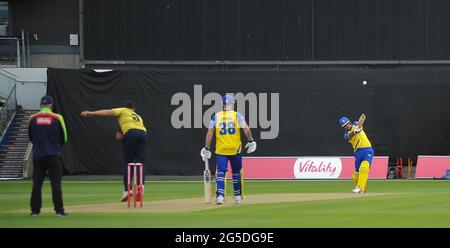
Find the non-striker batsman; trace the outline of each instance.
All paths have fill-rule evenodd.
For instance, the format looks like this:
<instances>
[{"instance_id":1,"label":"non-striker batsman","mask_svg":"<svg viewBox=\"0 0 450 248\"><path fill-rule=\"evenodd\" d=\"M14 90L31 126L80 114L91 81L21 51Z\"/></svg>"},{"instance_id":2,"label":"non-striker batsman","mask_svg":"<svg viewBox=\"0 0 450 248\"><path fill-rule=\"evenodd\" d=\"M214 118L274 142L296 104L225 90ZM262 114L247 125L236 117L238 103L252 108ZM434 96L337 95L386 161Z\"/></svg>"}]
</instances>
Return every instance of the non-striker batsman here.
<instances>
[{"instance_id":1,"label":"non-striker batsman","mask_svg":"<svg viewBox=\"0 0 450 248\"><path fill-rule=\"evenodd\" d=\"M242 182L241 178L242 160L242 155L241 153L242 147L240 131L242 128L248 140L246 147L248 153L254 152L256 149L256 142L253 140L251 132L243 116L234 110L234 98L230 95L225 95L223 98L223 105L224 110L215 114L211 119L205 141L205 146L201 151L202 160L209 159L211 156L210 146L215 130L216 142L216 147L215 149L217 165L216 184L216 198L217 204L221 204L224 202L225 188L225 179L229 160L231 165L234 193L234 200L236 204L241 203L242 197Z\"/></svg>"}]
</instances>

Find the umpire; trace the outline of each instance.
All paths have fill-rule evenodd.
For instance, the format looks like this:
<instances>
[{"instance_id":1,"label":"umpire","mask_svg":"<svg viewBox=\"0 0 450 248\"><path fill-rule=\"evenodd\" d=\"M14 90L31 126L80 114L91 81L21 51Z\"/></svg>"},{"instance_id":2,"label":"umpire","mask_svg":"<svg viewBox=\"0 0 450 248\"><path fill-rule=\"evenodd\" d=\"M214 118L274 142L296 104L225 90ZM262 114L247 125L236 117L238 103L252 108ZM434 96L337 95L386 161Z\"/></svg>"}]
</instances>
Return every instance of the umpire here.
<instances>
[{"instance_id":1,"label":"umpire","mask_svg":"<svg viewBox=\"0 0 450 248\"><path fill-rule=\"evenodd\" d=\"M65 123L62 116L52 112L53 106L53 100L51 96L45 96L40 99L41 110L37 113L31 116L28 128L30 141L33 143L33 185L31 199L30 203L31 207L31 216L37 217L40 213L42 202L42 195L41 190L47 171L51 183L53 204L56 215L61 217L67 215L64 210L63 204L61 183L62 179L62 167L59 161L59 157L62 145L67 141L67 133Z\"/></svg>"}]
</instances>

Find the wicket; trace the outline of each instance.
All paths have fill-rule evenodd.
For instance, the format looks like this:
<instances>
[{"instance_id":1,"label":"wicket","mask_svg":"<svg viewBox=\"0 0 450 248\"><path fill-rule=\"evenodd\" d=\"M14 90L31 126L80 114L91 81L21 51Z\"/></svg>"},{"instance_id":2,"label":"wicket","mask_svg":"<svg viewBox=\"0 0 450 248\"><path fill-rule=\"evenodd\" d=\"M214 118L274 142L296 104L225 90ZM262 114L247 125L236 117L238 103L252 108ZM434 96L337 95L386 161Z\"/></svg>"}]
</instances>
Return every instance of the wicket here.
<instances>
[{"instance_id":1,"label":"wicket","mask_svg":"<svg viewBox=\"0 0 450 248\"><path fill-rule=\"evenodd\" d=\"M134 208L136 208L138 199L140 202L140 206L142 209L143 205L143 172L144 174L143 168L143 164L141 163L128 163L127 177L127 181L128 199L127 197L128 204L128 208L130 208L131 194L131 169L133 166L133 173L134 185L133 190ZM137 179L137 170L139 168L139 184L138 186Z\"/></svg>"}]
</instances>

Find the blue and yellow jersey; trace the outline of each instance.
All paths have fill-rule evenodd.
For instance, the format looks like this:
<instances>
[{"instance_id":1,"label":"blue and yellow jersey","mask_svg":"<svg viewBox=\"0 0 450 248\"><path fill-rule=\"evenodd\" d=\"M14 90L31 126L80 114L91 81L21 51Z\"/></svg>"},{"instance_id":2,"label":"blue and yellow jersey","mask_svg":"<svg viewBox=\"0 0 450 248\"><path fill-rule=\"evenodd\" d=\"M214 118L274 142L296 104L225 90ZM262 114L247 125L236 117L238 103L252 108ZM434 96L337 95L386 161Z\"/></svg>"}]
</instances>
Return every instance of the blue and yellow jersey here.
<instances>
[{"instance_id":1,"label":"blue and yellow jersey","mask_svg":"<svg viewBox=\"0 0 450 248\"><path fill-rule=\"evenodd\" d=\"M349 133L353 131L357 126L356 122L355 124L354 122L350 131L346 131L344 134L344 139L350 143L355 151L358 149L364 148L368 148L372 147L370 142L363 129L362 131L356 134L350 139L349 138Z\"/></svg>"},{"instance_id":2,"label":"blue and yellow jersey","mask_svg":"<svg viewBox=\"0 0 450 248\"><path fill-rule=\"evenodd\" d=\"M216 140L216 144L215 153L221 155L235 155L241 152L242 147L240 133L240 126L244 124L245 120L242 115L234 111L231 110L227 111L222 111L215 114L212 118L209 127L211 128L215 127Z\"/></svg>"},{"instance_id":3,"label":"blue and yellow jersey","mask_svg":"<svg viewBox=\"0 0 450 248\"><path fill-rule=\"evenodd\" d=\"M114 108L112 110L117 118L118 118L119 124L123 134L125 135L130 129L135 129L142 130L146 132L146 129L143 123L143 119L136 113L131 109L127 108Z\"/></svg>"}]
</instances>

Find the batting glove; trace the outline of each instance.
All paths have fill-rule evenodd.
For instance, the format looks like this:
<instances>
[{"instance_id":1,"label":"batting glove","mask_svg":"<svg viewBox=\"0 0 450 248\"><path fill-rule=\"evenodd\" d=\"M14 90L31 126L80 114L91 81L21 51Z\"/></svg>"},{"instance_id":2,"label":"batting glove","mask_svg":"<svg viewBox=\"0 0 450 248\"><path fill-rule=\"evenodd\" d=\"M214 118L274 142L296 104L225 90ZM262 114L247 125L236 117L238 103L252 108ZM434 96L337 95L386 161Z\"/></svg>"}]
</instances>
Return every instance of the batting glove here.
<instances>
[{"instance_id":1,"label":"batting glove","mask_svg":"<svg viewBox=\"0 0 450 248\"><path fill-rule=\"evenodd\" d=\"M209 148L204 147L204 149L203 147L200 154L201 156L203 161L205 161L207 159L211 158L211 152Z\"/></svg>"},{"instance_id":2,"label":"batting glove","mask_svg":"<svg viewBox=\"0 0 450 248\"><path fill-rule=\"evenodd\" d=\"M353 131L357 134L361 132L363 130L361 128L357 127L355 127Z\"/></svg>"},{"instance_id":3,"label":"batting glove","mask_svg":"<svg viewBox=\"0 0 450 248\"><path fill-rule=\"evenodd\" d=\"M256 142L252 140L253 141L249 141L246 145L245 148L247 148L247 153L251 153L255 151L257 146Z\"/></svg>"}]
</instances>

